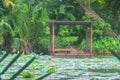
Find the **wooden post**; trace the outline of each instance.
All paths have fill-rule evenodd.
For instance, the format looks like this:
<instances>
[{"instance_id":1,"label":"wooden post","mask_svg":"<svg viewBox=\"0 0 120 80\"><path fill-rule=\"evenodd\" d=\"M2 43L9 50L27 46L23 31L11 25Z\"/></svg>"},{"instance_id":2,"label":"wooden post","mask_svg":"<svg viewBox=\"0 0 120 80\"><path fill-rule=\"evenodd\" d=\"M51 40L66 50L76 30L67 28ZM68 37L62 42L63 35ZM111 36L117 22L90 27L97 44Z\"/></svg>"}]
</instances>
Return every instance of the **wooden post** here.
<instances>
[{"instance_id":1,"label":"wooden post","mask_svg":"<svg viewBox=\"0 0 120 80\"><path fill-rule=\"evenodd\" d=\"M86 28L86 51L88 54L88 25Z\"/></svg>"},{"instance_id":2,"label":"wooden post","mask_svg":"<svg viewBox=\"0 0 120 80\"><path fill-rule=\"evenodd\" d=\"M90 55L92 58L92 23L90 26Z\"/></svg>"},{"instance_id":3,"label":"wooden post","mask_svg":"<svg viewBox=\"0 0 120 80\"><path fill-rule=\"evenodd\" d=\"M51 28L51 48L50 46L51 50L51 54L54 54L55 53L54 46L54 23L52 23Z\"/></svg>"}]
</instances>

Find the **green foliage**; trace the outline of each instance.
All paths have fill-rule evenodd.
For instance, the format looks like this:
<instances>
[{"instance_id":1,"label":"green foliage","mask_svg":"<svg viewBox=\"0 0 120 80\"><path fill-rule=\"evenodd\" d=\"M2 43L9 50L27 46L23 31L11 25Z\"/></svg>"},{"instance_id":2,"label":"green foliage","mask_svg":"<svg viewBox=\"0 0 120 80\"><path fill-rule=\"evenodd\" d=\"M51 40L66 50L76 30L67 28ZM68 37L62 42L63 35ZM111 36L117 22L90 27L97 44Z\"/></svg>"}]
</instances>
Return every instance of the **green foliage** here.
<instances>
[{"instance_id":1,"label":"green foliage","mask_svg":"<svg viewBox=\"0 0 120 80\"><path fill-rule=\"evenodd\" d=\"M118 46L119 42L117 41L112 37L105 37L99 40L94 41L93 44L93 48L95 52L99 54L103 54L110 55L110 49L118 50L118 49L120 46L119 44Z\"/></svg>"},{"instance_id":2,"label":"green foliage","mask_svg":"<svg viewBox=\"0 0 120 80\"><path fill-rule=\"evenodd\" d=\"M90 2L90 0L76 0L81 3L81 2L86 3L86 4Z\"/></svg>"},{"instance_id":3,"label":"green foliage","mask_svg":"<svg viewBox=\"0 0 120 80\"><path fill-rule=\"evenodd\" d=\"M93 33L94 37L92 37L96 40L97 39L101 39L101 38L106 36L108 34L106 32L108 31L106 30L112 26L108 23L102 22L97 19L91 19L91 18L87 16L83 16L83 20L88 21L92 21L93 23ZM88 30L88 32L89 32L89 31Z\"/></svg>"},{"instance_id":4,"label":"green foliage","mask_svg":"<svg viewBox=\"0 0 120 80\"><path fill-rule=\"evenodd\" d=\"M75 21L76 19L74 15L70 13L67 14L69 15L67 15L70 20Z\"/></svg>"},{"instance_id":5,"label":"green foliage","mask_svg":"<svg viewBox=\"0 0 120 80\"><path fill-rule=\"evenodd\" d=\"M105 0L58 0L11 0L5 0L6 1L8 2L4 3L4 0L0 0L0 42L5 42L6 45L3 46L10 46L19 49L22 47L23 47L24 43L28 42L28 44L32 45L33 50L34 49L37 49L41 51L45 51L47 50L49 45L50 45L50 38L48 38L50 35L49 27L45 23L49 20L71 20L73 21L78 20L89 21L93 21L93 32L94 38L93 36L93 41L95 41L95 51L97 51L101 48L102 49L106 48L103 46L109 47L109 43L106 41L109 39L103 39L107 36L106 32L108 28L112 27L117 33L120 33L119 29L120 15L115 18L114 18L111 10L115 8L115 12L116 10L119 15L119 5L120 1L114 0L109 0L111 1ZM55 47L66 47L73 44L76 40L78 42L74 45L80 45L80 48L83 49L85 48L85 34L86 28L85 30L84 26L78 25L74 26L56 27L55 32L56 35L55 40ZM93 8L93 10L97 11L101 17L108 23L100 22L98 19L94 20L90 18L83 13L85 13L83 9L80 7L80 3L83 3L89 5ZM78 36L77 40L72 38L66 38L68 36ZM109 4L109 10L106 10L105 6L107 7ZM119 45L114 45L114 48L117 48L118 46ZM104 43L104 46L102 45L100 45ZM100 51L104 51L106 50L102 50ZM66 37L65 38L61 38L64 37ZM89 28L88 31L89 33ZM12 7L13 5L13 9ZM81 42L81 46L80 44Z\"/></svg>"},{"instance_id":6,"label":"green foliage","mask_svg":"<svg viewBox=\"0 0 120 80\"><path fill-rule=\"evenodd\" d=\"M13 42L11 46L11 48L14 48L18 50L21 48L24 42L22 39L18 38L15 38L14 37Z\"/></svg>"},{"instance_id":7,"label":"green foliage","mask_svg":"<svg viewBox=\"0 0 120 80\"><path fill-rule=\"evenodd\" d=\"M42 50L41 51L47 52L48 50L48 48L50 44L50 38L49 37L45 37L43 38L39 37L38 45L41 47L38 47Z\"/></svg>"},{"instance_id":8,"label":"green foliage","mask_svg":"<svg viewBox=\"0 0 120 80\"><path fill-rule=\"evenodd\" d=\"M56 33L60 36L68 36L69 34L68 26L60 26L60 30L59 28L56 29L59 29L59 32Z\"/></svg>"},{"instance_id":9,"label":"green foliage","mask_svg":"<svg viewBox=\"0 0 120 80\"><path fill-rule=\"evenodd\" d=\"M7 40L11 39L11 36L13 32L13 30L11 26L8 22L7 19L9 17L2 17L1 21L0 22L0 47L1 47L6 43L7 43L11 42ZM10 44L6 44L8 45Z\"/></svg>"},{"instance_id":10,"label":"green foliage","mask_svg":"<svg viewBox=\"0 0 120 80\"><path fill-rule=\"evenodd\" d=\"M120 9L120 1L118 0L105 0L106 4L105 3L106 8L112 10L113 13L117 14L118 11L119 13Z\"/></svg>"},{"instance_id":11,"label":"green foliage","mask_svg":"<svg viewBox=\"0 0 120 80\"><path fill-rule=\"evenodd\" d=\"M114 46L116 46L111 49L113 49L117 52L120 52L120 35L118 35L116 39L114 41Z\"/></svg>"},{"instance_id":12,"label":"green foliage","mask_svg":"<svg viewBox=\"0 0 120 80\"><path fill-rule=\"evenodd\" d=\"M71 46L77 41L78 37L55 37L55 47L58 48L68 47Z\"/></svg>"},{"instance_id":13,"label":"green foliage","mask_svg":"<svg viewBox=\"0 0 120 80\"><path fill-rule=\"evenodd\" d=\"M47 73L55 73L56 69L55 67L49 67L47 71Z\"/></svg>"},{"instance_id":14,"label":"green foliage","mask_svg":"<svg viewBox=\"0 0 120 80\"><path fill-rule=\"evenodd\" d=\"M82 40L81 44L79 44L80 51L81 50L85 50L86 46L86 41L84 40Z\"/></svg>"},{"instance_id":15,"label":"green foliage","mask_svg":"<svg viewBox=\"0 0 120 80\"><path fill-rule=\"evenodd\" d=\"M93 51L95 55L111 55L111 51L109 50L115 50L116 52L120 52L120 49L119 40L116 39L110 36L106 36L100 39L94 40L93 43ZM85 50L86 48L86 42L84 39L81 44L80 43L79 47L81 50ZM89 43L88 45L90 45Z\"/></svg>"},{"instance_id":16,"label":"green foliage","mask_svg":"<svg viewBox=\"0 0 120 80\"><path fill-rule=\"evenodd\" d=\"M61 5L60 8L60 14L65 14L65 5Z\"/></svg>"},{"instance_id":17,"label":"green foliage","mask_svg":"<svg viewBox=\"0 0 120 80\"><path fill-rule=\"evenodd\" d=\"M41 3L37 4L34 2L27 2L25 1L24 3L24 0L22 1L18 1L20 0L13 2L17 5L13 8L15 9L13 10L11 15L13 18L11 22L14 24L11 24L13 28L13 30L14 30L12 34L14 35L12 37L14 38L13 42L14 41L12 45L12 47L16 47L20 49L20 47L24 45L24 43L28 42L29 45L29 42L32 46L37 47L40 45L34 46L37 44L38 40L38 38L43 36L45 36L43 35L47 33L43 31L46 29L45 25L49 18L47 13L46 9L42 7Z\"/></svg>"},{"instance_id":18,"label":"green foliage","mask_svg":"<svg viewBox=\"0 0 120 80\"><path fill-rule=\"evenodd\" d=\"M55 73L56 69L56 68L52 66L53 67L49 67L46 72L47 72L47 73L43 75L36 79L37 80L41 80L47 77L53 73Z\"/></svg>"},{"instance_id":19,"label":"green foliage","mask_svg":"<svg viewBox=\"0 0 120 80\"><path fill-rule=\"evenodd\" d=\"M75 0L81 3L90 4L96 2L96 1L100 3L101 4L105 4L105 0Z\"/></svg>"},{"instance_id":20,"label":"green foliage","mask_svg":"<svg viewBox=\"0 0 120 80\"><path fill-rule=\"evenodd\" d=\"M2 42L3 44L4 39L1 33L0 36L0 44Z\"/></svg>"},{"instance_id":21,"label":"green foliage","mask_svg":"<svg viewBox=\"0 0 120 80\"><path fill-rule=\"evenodd\" d=\"M99 22L96 20L93 25L93 33L97 39L98 39L107 35L107 33L106 33L108 28L110 28L110 24L101 22Z\"/></svg>"},{"instance_id":22,"label":"green foliage","mask_svg":"<svg viewBox=\"0 0 120 80\"><path fill-rule=\"evenodd\" d=\"M80 8L79 7L79 3L75 2L77 1L68 0L64 1L65 0L50 0L52 1L47 1L42 5L45 6L48 12L50 18L54 20L76 20L77 17L74 16L79 15L80 17L78 18L82 17L77 13L82 13ZM56 4L53 4L54 3Z\"/></svg>"},{"instance_id":23,"label":"green foliage","mask_svg":"<svg viewBox=\"0 0 120 80\"><path fill-rule=\"evenodd\" d=\"M31 73L28 71L23 71L25 72L21 72L23 73L21 74L23 78L35 78L36 76L36 75Z\"/></svg>"},{"instance_id":24,"label":"green foliage","mask_svg":"<svg viewBox=\"0 0 120 80\"><path fill-rule=\"evenodd\" d=\"M13 31L10 24L8 23L6 22L8 21L4 21L7 19L2 19L0 23L0 30L2 34L3 32L3 31L7 30L11 32ZM7 17L6 16L6 18L7 18Z\"/></svg>"},{"instance_id":25,"label":"green foliage","mask_svg":"<svg viewBox=\"0 0 120 80\"><path fill-rule=\"evenodd\" d=\"M55 37L55 47L58 48L67 47L71 45L72 45L77 41L78 37ZM50 38L48 37L44 37L46 38L39 38L38 42L39 43L37 44L41 46L39 48L42 50L40 51L47 52L50 45Z\"/></svg>"},{"instance_id":26,"label":"green foliage","mask_svg":"<svg viewBox=\"0 0 120 80\"><path fill-rule=\"evenodd\" d=\"M55 47L58 48L65 47L69 45L69 42L64 39L59 37L55 37Z\"/></svg>"},{"instance_id":27,"label":"green foliage","mask_svg":"<svg viewBox=\"0 0 120 80\"><path fill-rule=\"evenodd\" d=\"M101 4L105 4L105 0L99 0L97 1Z\"/></svg>"},{"instance_id":28,"label":"green foliage","mask_svg":"<svg viewBox=\"0 0 120 80\"><path fill-rule=\"evenodd\" d=\"M105 4L101 5L97 2L92 3L92 5L91 5L93 9L97 12L102 19L110 24L113 31L117 34L119 34L120 33L120 29L119 31L120 28L119 26L120 18L120 8L119 10L120 7L118 7L116 6L119 6L118 3L119 5L119 1L115 0L105 0ZM116 9L113 7L117 7L117 8Z\"/></svg>"}]
</instances>

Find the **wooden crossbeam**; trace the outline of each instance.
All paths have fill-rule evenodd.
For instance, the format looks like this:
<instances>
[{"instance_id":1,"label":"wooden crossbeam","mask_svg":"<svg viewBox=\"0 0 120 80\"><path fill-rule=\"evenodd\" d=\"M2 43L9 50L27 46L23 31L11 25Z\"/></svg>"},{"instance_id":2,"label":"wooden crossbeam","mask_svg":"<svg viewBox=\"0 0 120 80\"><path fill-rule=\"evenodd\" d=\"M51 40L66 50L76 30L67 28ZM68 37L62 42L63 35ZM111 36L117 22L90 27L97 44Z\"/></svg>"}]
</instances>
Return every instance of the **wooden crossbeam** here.
<instances>
[{"instance_id":1,"label":"wooden crossbeam","mask_svg":"<svg viewBox=\"0 0 120 80\"><path fill-rule=\"evenodd\" d=\"M71 51L71 49L69 48L59 48L55 49L55 52L65 52L70 53Z\"/></svg>"},{"instance_id":2,"label":"wooden crossbeam","mask_svg":"<svg viewBox=\"0 0 120 80\"><path fill-rule=\"evenodd\" d=\"M55 21L53 20L48 22L51 24L54 23L54 24L61 25L87 25L88 26L92 24L92 22L80 21Z\"/></svg>"}]
</instances>

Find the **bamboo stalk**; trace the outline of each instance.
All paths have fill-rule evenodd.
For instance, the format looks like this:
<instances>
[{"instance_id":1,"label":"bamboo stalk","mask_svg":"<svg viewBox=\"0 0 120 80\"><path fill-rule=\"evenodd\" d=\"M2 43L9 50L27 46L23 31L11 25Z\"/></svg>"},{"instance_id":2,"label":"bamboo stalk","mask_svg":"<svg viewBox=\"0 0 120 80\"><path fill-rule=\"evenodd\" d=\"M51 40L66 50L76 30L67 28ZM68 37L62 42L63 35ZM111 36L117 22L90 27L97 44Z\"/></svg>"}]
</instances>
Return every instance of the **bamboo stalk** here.
<instances>
[{"instance_id":1,"label":"bamboo stalk","mask_svg":"<svg viewBox=\"0 0 120 80\"><path fill-rule=\"evenodd\" d=\"M10 80L14 80L23 70L27 67L34 61L35 57L34 57L30 59L24 66L13 75L10 79Z\"/></svg>"},{"instance_id":2,"label":"bamboo stalk","mask_svg":"<svg viewBox=\"0 0 120 80\"><path fill-rule=\"evenodd\" d=\"M0 74L0 75L5 73L12 64L21 56L21 54L17 54L8 64L3 70Z\"/></svg>"},{"instance_id":3,"label":"bamboo stalk","mask_svg":"<svg viewBox=\"0 0 120 80\"><path fill-rule=\"evenodd\" d=\"M7 53L1 57L0 62L0 63L10 54L8 53Z\"/></svg>"},{"instance_id":4,"label":"bamboo stalk","mask_svg":"<svg viewBox=\"0 0 120 80\"><path fill-rule=\"evenodd\" d=\"M34 79L37 80L42 80L43 79L53 73L50 73L52 72L48 73L44 75L39 77L40 78Z\"/></svg>"}]
</instances>

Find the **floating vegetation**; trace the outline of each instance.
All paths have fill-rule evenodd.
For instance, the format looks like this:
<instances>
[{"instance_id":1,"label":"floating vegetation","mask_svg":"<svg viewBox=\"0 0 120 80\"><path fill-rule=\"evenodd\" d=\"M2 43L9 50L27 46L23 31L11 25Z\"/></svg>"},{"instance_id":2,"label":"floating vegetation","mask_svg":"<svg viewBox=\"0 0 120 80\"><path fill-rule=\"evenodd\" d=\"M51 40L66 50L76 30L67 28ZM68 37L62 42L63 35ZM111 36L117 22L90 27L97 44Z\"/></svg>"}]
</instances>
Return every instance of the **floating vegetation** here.
<instances>
[{"instance_id":1,"label":"floating vegetation","mask_svg":"<svg viewBox=\"0 0 120 80\"><path fill-rule=\"evenodd\" d=\"M33 55L36 57L32 63L23 70L22 71L23 73L18 73L17 76L13 77L17 80L21 80L25 78L37 79L37 80L45 78L43 79L46 80L91 80L101 80L120 79L120 64L119 60L115 57L111 56L100 58L95 58L97 57L91 58L76 58L72 59L68 58L57 58L52 56L44 55L43 56L37 55ZM33 56L29 55L26 55L22 54L21 57L19 57L13 65L11 65L9 69L3 74L1 76L2 79L9 79L13 76L14 76L16 72L21 72L21 71L20 69L25 66L26 61L30 60ZM8 61L12 59L17 55L9 55L1 62L0 67L0 71L2 71L5 67L11 61ZM30 78L30 75L34 75L32 76ZM3 54L1 57L1 59L3 55L4 56Z\"/></svg>"}]
</instances>

